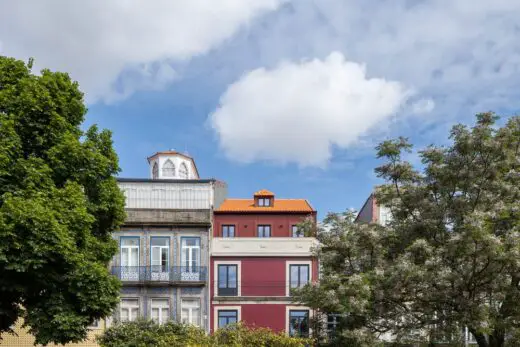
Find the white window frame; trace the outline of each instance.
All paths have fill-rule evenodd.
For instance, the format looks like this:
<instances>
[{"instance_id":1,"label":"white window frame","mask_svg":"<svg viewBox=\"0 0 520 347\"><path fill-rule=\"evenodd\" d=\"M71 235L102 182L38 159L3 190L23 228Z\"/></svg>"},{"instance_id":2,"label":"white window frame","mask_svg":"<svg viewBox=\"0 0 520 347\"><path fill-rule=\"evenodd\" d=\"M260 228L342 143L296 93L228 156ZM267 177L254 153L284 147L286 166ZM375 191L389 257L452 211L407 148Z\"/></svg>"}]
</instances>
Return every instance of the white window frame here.
<instances>
[{"instance_id":1,"label":"white window frame","mask_svg":"<svg viewBox=\"0 0 520 347\"><path fill-rule=\"evenodd\" d=\"M297 311L303 311L307 310L309 313L308 317L309 321L309 337L311 337L313 332L311 326L310 322L314 315L312 310L308 307L304 306L291 306L287 305L286 307L285 322L286 322L285 327L286 334L290 335L289 334L289 325L290 311L296 310Z\"/></svg>"},{"instance_id":2,"label":"white window frame","mask_svg":"<svg viewBox=\"0 0 520 347\"><path fill-rule=\"evenodd\" d=\"M218 298L218 279L219 281L218 274L218 266L221 265L236 265L237 267L237 296L235 297L241 297L242 294L241 289L241 261L214 261L214 296Z\"/></svg>"},{"instance_id":3,"label":"white window frame","mask_svg":"<svg viewBox=\"0 0 520 347\"><path fill-rule=\"evenodd\" d=\"M256 227L256 236L259 238L271 238L272 236L273 228L271 224L258 224ZM264 236L260 236L260 229L262 226L262 235L265 235L266 226L269 230L269 235L268 237Z\"/></svg>"},{"instance_id":4,"label":"white window frame","mask_svg":"<svg viewBox=\"0 0 520 347\"><path fill-rule=\"evenodd\" d=\"M189 177L189 170L187 165L184 162L180 164L178 174L179 178L184 179L188 179ZM185 170L185 171L183 170L184 168Z\"/></svg>"},{"instance_id":5,"label":"white window frame","mask_svg":"<svg viewBox=\"0 0 520 347\"><path fill-rule=\"evenodd\" d=\"M201 264L202 248L202 239L198 236L182 236L180 241L181 247L181 267L189 270L193 270L193 266L192 261L196 261L195 271L200 271ZM188 245L183 242L189 239L198 239L198 244L195 246ZM198 256L196 259L192 259L192 249L198 249ZM188 260L188 267L186 267L186 256Z\"/></svg>"},{"instance_id":6,"label":"white window frame","mask_svg":"<svg viewBox=\"0 0 520 347\"><path fill-rule=\"evenodd\" d=\"M236 226L233 224L225 224L221 225L221 237L226 238L235 238L236 236ZM228 234L229 235L229 231L231 227L233 231L233 236L228 236L224 236L224 228L227 228Z\"/></svg>"},{"instance_id":7,"label":"white window frame","mask_svg":"<svg viewBox=\"0 0 520 347\"><path fill-rule=\"evenodd\" d=\"M189 301L198 302L198 307L199 313L197 322L195 324L191 323L188 323L199 327L201 326L202 312L202 307L200 298L196 297L182 297L181 300L181 323L183 319L183 309L187 308L189 309L188 318L188 322L189 320L190 322L193 315L192 309L195 307L191 306L185 307L184 303L185 301Z\"/></svg>"},{"instance_id":8,"label":"white window frame","mask_svg":"<svg viewBox=\"0 0 520 347\"><path fill-rule=\"evenodd\" d=\"M213 332L217 331L218 329L218 313L219 311L236 310L237 312L237 323L242 321L241 320L242 315L241 312L241 306L214 306L213 317L214 324L213 327Z\"/></svg>"},{"instance_id":9,"label":"white window frame","mask_svg":"<svg viewBox=\"0 0 520 347\"><path fill-rule=\"evenodd\" d=\"M153 319L153 315L152 312L154 308L158 309L159 315L157 323L160 325L166 323L170 320L171 312L170 302L169 298L161 297L155 297L157 298L152 298L150 301L150 319ZM162 302L166 301L166 305L161 306L161 305L154 306L154 301L157 302ZM164 316L163 318L163 309L164 309L167 308L168 312L168 313L165 318Z\"/></svg>"},{"instance_id":10,"label":"white window frame","mask_svg":"<svg viewBox=\"0 0 520 347\"><path fill-rule=\"evenodd\" d=\"M154 249L158 249L159 255L159 263L163 262L162 261L162 255L163 249L166 249L167 259L166 272L169 272L170 262L170 238L166 236L151 236L150 239L150 262L152 273L155 267L156 267L160 269L160 271L154 271L157 272L162 272L162 264L155 264L154 266L154 258L153 260ZM158 246L156 245L152 245L152 240L154 239L163 239L167 240L167 244L166 246L162 245Z\"/></svg>"},{"instance_id":11,"label":"white window frame","mask_svg":"<svg viewBox=\"0 0 520 347\"><path fill-rule=\"evenodd\" d=\"M123 297L125 298L121 298L120 307L120 316L119 318L122 323L123 321L121 317L122 317L122 310L127 308L128 312L128 322L134 321L140 317L140 311L141 311L139 298L133 297ZM131 319L131 316L132 308L137 308L137 315L135 319ZM123 302L129 302L127 301L132 301L138 303L135 305L123 305Z\"/></svg>"},{"instance_id":12,"label":"white window frame","mask_svg":"<svg viewBox=\"0 0 520 347\"><path fill-rule=\"evenodd\" d=\"M152 179L158 179L159 177L159 166L157 162L154 162L152 166Z\"/></svg>"},{"instance_id":13,"label":"white window frame","mask_svg":"<svg viewBox=\"0 0 520 347\"><path fill-rule=\"evenodd\" d=\"M89 330L96 330L101 329L101 319L95 319L92 324L91 323L88 327Z\"/></svg>"},{"instance_id":14,"label":"white window frame","mask_svg":"<svg viewBox=\"0 0 520 347\"><path fill-rule=\"evenodd\" d=\"M271 207L272 205L271 199L273 198L267 197L261 197L263 198L258 198L258 206L261 207Z\"/></svg>"},{"instance_id":15,"label":"white window frame","mask_svg":"<svg viewBox=\"0 0 520 347\"><path fill-rule=\"evenodd\" d=\"M176 174L176 167L172 160L171 159L167 159L163 164L161 169L161 173L163 178L174 178ZM170 167L166 167L167 164L171 164L171 166Z\"/></svg>"},{"instance_id":16,"label":"white window frame","mask_svg":"<svg viewBox=\"0 0 520 347\"><path fill-rule=\"evenodd\" d=\"M131 249L133 249L137 248L137 265L128 265L126 266L133 267L135 266L138 267L140 266L140 237L138 236L121 236L119 242L120 240L120 250L119 248L120 254L120 266L123 266L123 254L122 250L125 249L123 248L128 249L127 255L130 257L126 260L130 260ZM137 239L137 245L133 246L134 245L124 245L122 244L124 239Z\"/></svg>"},{"instance_id":17,"label":"white window frame","mask_svg":"<svg viewBox=\"0 0 520 347\"><path fill-rule=\"evenodd\" d=\"M313 279L313 272L312 261L307 261L303 260L301 261L286 261L286 296L290 297L290 289L291 291L290 282L290 266L293 265L308 265L309 267L309 283L312 283Z\"/></svg>"}]
</instances>

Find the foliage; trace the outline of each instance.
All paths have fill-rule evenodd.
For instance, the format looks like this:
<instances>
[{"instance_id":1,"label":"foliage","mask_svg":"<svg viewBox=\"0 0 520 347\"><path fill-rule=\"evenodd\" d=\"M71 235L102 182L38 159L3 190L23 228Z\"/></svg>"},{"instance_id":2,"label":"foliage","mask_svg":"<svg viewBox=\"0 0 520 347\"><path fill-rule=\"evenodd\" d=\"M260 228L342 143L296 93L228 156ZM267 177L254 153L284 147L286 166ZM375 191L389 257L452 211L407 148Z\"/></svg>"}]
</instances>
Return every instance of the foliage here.
<instances>
[{"instance_id":1,"label":"foliage","mask_svg":"<svg viewBox=\"0 0 520 347\"><path fill-rule=\"evenodd\" d=\"M118 187L114 176L119 170L117 157L112 147L111 132L99 131L94 125L84 133L80 128L86 112L82 95L76 82L72 82L67 74L43 70L40 75L34 75L23 62L0 56L0 241L0 333L9 332L12 325L21 317L40 345L51 342L62 343L81 340L86 336L87 328L94 320L109 314L118 303L119 283L108 271L107 264L118 249L110 234L124 221L124 198Z\"/></svg>"},{"instance_id":2,"label":"foliage","mask_svg":"<svg viewBox=\"0 0 520 347\"><path fill-rule=\"evenodd\" d=\"M375 170L387 183L377 189L375 196L379 204L390 209L393 220L386 226L353 223L349 217L331 216L328 220L332 227L330 232L320 232L320 240L323 244L318 250L324 271L321 284L314 287L305 288L300 294L300 300L324 312L335 312L344 314L339 333L340 337L376 335L383 332L390 332L399 340L419 339L428 340L459 340L462 328L467 326L477 339L479 346L504 346L510 336L510 345L515 345L512 337L518 335L520 318L520 117L511 117L503 127L496 127L497 117L492 113L478 114L476 125L470 129L462 125L454 126L451 132L452 143L445 147L429 147L419 152L423 167L419 171L403 158L403 154L413 148L404 138L384 142L377 147L379 157L387 161Z\"/></svg>"},{"instance_id":3,"label":"foliage","mask_svg":"<svg viewBox=\"0 0 520 347\"><path fill-rule=\"evenodd\" d=\"M98 339L98 343L103 347L129 347L204 346L209 347L234 346L238 347L247 346L270 347L302 347L311 342L310 340L290 337L282 333L275 333L268 329L262 328L255 329L247 327L241 324L229 326L225 328L217 330L213 336L207 335L203 329L190 325L186 325L170 322L163 325L159 325L149 320L139 320L134 322L129 322L115 325L106 330Z\"/></svg>"},{"instance_id":4,"label":"foliage","mask_svg":"<svg viewBox=\"0 0 520 347\"><path fill-rule=\"evenodd\" d=\"M266 328L251 328L241 324L233 325L216 331L213 337L212 346L225 346L236 347L247 346L270 347L301 347L310 345L312 341L308 339L293 337L291 337L282 332L276 333Z\"/></svg>"},{"instance_id":5,"label":"foliage","mask_svg":"<svg viewBox=\"0 0 520 347\"><path fill-rule=\"evenodd\" d=\"M209 345L208 338L203 329L190 325L186 325L169 322L163 325L157 324L150 320L138 320L136 321L114 325L106 330L98 339L98 343L103 347L167 347L202 346Z\"/></svg>"}]
</instances>

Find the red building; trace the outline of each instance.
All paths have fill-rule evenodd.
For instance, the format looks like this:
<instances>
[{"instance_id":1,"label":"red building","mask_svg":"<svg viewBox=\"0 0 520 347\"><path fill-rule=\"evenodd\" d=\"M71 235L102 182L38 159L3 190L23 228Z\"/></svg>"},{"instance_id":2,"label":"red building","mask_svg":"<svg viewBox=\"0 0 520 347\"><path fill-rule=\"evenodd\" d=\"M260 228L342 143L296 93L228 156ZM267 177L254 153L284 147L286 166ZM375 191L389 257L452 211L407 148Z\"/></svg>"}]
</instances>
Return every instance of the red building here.
<instances>
[{"instance_id":1,"label":"red building","mask_svg":"<svg viewBox=\"0 0 520 347\"><path fill-rule=\"evenodd\" d=\"M311 248L316 241L314 237L305 237L296 226L306 218L316 219L316 212L305 199L278 199L270 191L260 190L250 199L226 199L219 208L214 211L213 237L211 246L210 289L211 304L210 319L212 331L231 323L241 321L250 326L267 327L275 331L286 331L291 334L305 335L309 333L308 319L313 314L309 309L292 303L289 290L318 280L318 271L317 260L312 257Z\"/></svg>"}]
</instances>

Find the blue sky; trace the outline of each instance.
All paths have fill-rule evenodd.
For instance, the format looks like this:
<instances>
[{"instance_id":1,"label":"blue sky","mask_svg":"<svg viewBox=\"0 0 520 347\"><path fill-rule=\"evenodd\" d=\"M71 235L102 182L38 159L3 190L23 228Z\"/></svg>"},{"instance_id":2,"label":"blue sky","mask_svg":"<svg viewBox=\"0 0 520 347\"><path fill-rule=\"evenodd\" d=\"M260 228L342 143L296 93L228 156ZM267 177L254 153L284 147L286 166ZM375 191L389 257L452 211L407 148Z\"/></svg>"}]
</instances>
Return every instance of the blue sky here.
<instances>
[{"instance_id":1,"label":"blue sky","mask_svg":"<svg viewBox=\"0 0 520 347\"><path fill-rule=\"evenodd\" d=\"M27 60L31 55L36 61L36 69L45 67L70 73L85 92L89 109L85 126L95 123L112 130L124 177L147 177L146 157L157 151L172 148L194 156L202 177L214 177L228 182L230 197L247 197L260 188L270 189L280 197L307 198L323 217L326 212L360 207L378 180L372 172L376 165L374 146L385 139L403 135L419 146L446 143L449 127L458 122L472 124L476 112L494 110L506 118L518 112L520 97L520 3L515 0L476 1L472 0L389 1L309 0L184 0L147 2L94 0L80 3L23 0L0 2L0 54ZM417 156L411 155L410 160L417 163Z\"/></svg>"}]
</instances>

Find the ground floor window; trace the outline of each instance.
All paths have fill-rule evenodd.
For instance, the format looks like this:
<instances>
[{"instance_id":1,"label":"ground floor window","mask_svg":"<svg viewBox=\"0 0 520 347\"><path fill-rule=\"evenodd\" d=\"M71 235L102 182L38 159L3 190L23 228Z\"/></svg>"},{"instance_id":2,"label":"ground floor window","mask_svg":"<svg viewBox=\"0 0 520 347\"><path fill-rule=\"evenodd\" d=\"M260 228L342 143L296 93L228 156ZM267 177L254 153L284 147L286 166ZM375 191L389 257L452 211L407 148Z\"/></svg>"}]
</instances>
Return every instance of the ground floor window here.
<instances>
[{"instance_id":1,"label":"ground floor window","mask_svg":"<svg viewBox=\"0 0 520 347\"><path fill-rule=\"evenodd\" d=\"M133 321L137 319L139 315L139 300L137 299L123 299L121 300L120 309L120 318L121 322Z\"/></svg>"},{"instance_id":2,"label":"ground floor window","mask_svg":"<svg viewBox=\"0 0 520 347\"><path fill-rule=\"evenodd\" d=\"M101 321L99 319L95 319L88 327L90 329L99 329L101 326Z\"/></svg>"},{"instance_id":3,"label":"ground floor window","mask_svg":"<svg viewBox=\"0 0 520 347\"><path fill-rule=\"evenodd\" d=\"M289 310L289 336L309 337L309 310Z\"/></svg>"},{"instance_id":4,"label":"ground floor window","mask_svg":"<svg viewBox=\"0 0 520 347\"><path fill-rule=\"evenodd\" d=\"M168 299L152 299L151 302L151 317L153 321L159 324L163 324L167 322L169 319L169 311L170 313L169 303Z\"/></svg>"},{"instance_id":5,"label":"ground floor window","mask_svg":"<svg viewBox=\"0 0 520 347\"><path fill-rule=\"evenodd\" d=\"M181 319L182 323L187 324L198 326L200 325L200 299L181 299Z\"/></svg>"},{"instance_id":6,"label":"ground floor window","mask_svg":"<svg viewBox=\"0 0 520 347\"><path fill-rule=\"evenodd\" d=\"M340 315L338 314L328 314L327 317L327 332L330 337L334 336L339 325L340 319Z\"/></svg>"},{"instance_id":7,"label":"ground floor window","mask_svg":"<svg viewBox=\"0 0 520 347\"><path fill-rule=\"evenodd\" d=\"M219 310L218 313L218 328L222 328L230 324L234 324L237 323L238 319L238 311L236 310Z\"/></svg>"}]
</instances>

